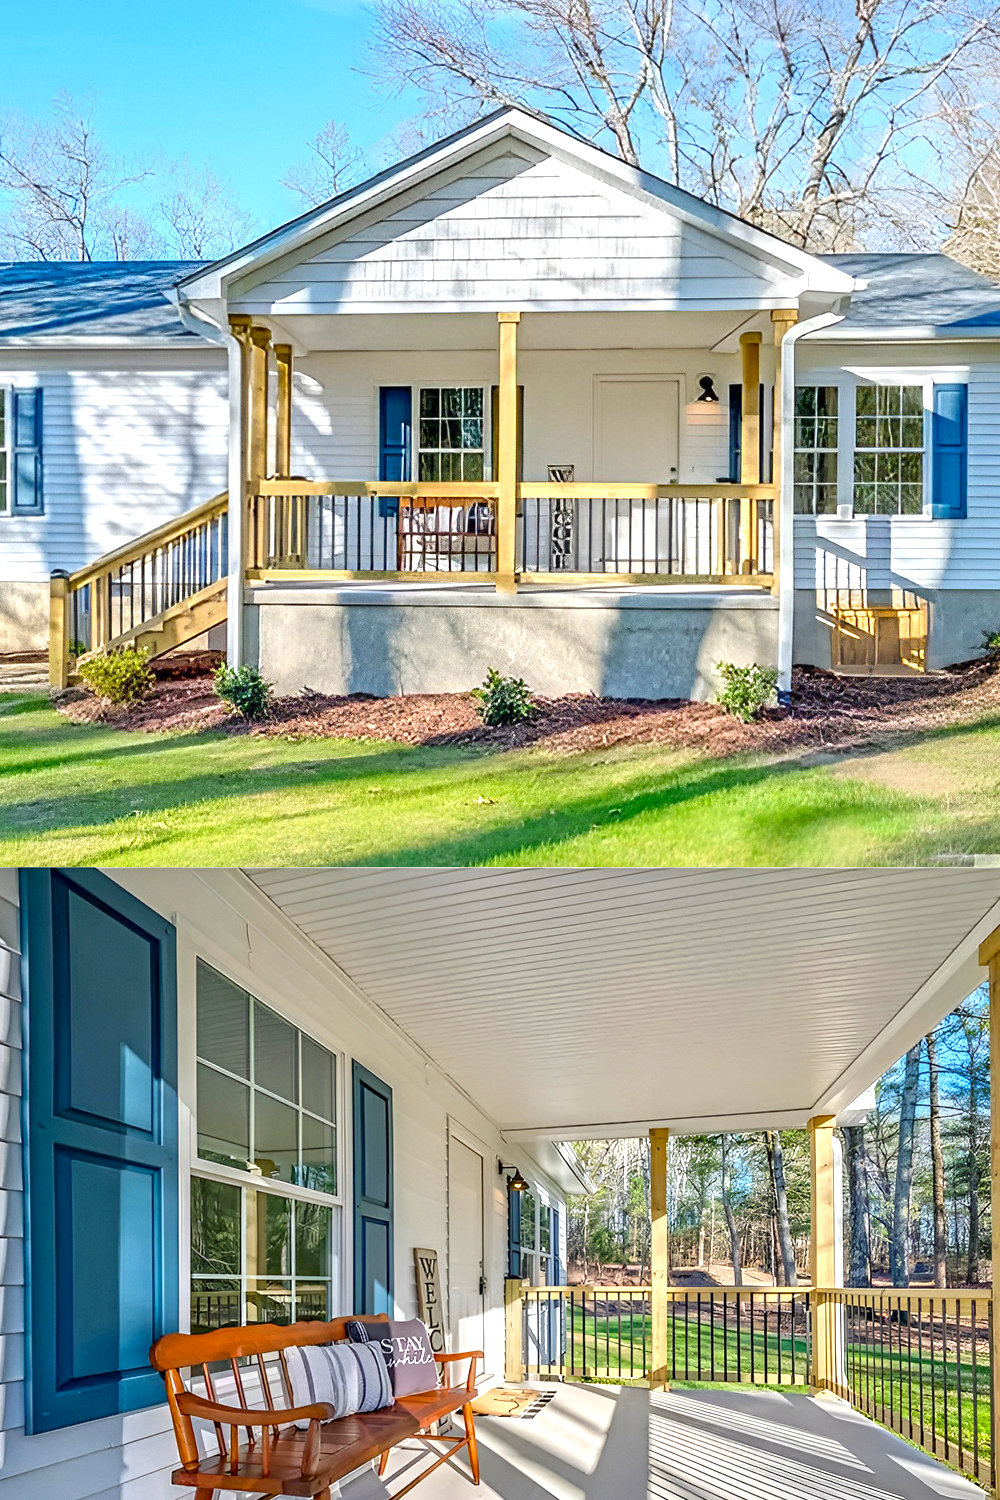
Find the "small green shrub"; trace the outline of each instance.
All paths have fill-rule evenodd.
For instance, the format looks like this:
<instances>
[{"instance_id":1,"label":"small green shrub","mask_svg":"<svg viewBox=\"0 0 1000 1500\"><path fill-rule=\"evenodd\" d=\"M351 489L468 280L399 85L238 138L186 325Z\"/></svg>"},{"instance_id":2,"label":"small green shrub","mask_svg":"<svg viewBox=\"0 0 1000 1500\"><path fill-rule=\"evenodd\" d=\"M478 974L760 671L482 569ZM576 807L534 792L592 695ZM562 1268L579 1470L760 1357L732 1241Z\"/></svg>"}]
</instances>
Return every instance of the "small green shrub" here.
<instances>
[{"instance_id":1,"label":"small green shrub","mask_svg":"<svg viewBox=\"0 0 1000 1500\"><path fill-rule=\"evenodd\" d=\"M982 648L985 653L993 656L1000 655L1000 630L983 631Z\"/></svg>"},{"instance_id":2,"label":"small green shrub","mask_svg":"<svg viewBox=\"0 0 1000 1500\"><path fill-rule=\"evenodd\" d=\"M106 702L119 706L137 703L148 694L154 683L154 676L148 664L147 648L131 645L82 661L78 669L80 678L93 693Z\"/></svg>"},{"instance_id":3,"label":"small green shrub","mask_svg":"<svg viewBox=\"0 0 1000 1500\"><path fill-rule=\"evenodd\" d=\"M778 676L777 671L754 664L742 666L727 662L719 662L717 667L724 681L724 687L717 697L717 702L731 714L746 724L758 719L762 710L775 699Z\"/></svg>"},{"instance_id":4,"label":"small green shrub","mask_svg":"<svg viewBox=\"0 0 1000 1500\"><path fill-rule=\"evenodd\" d=\"M272 686L253 665L244 665L236 670L221 662L216 669L214 677L215 689L218 696L228 703L247 720L266 718L270 708Z\"/></svg>"},{"instance_id":5,"label":"small green shrub","mask_svg":"<svg viewBox=\"0 0 1000 1500\"><path fill-rule=\"evenodd\" d=\"M490 668L483 686L473 690L473 696L478 700L477 711L486 725L508 725L528 719L536 710L525 682L521 679L505 677L495 669Z\"/></svg>"}]
</instances>

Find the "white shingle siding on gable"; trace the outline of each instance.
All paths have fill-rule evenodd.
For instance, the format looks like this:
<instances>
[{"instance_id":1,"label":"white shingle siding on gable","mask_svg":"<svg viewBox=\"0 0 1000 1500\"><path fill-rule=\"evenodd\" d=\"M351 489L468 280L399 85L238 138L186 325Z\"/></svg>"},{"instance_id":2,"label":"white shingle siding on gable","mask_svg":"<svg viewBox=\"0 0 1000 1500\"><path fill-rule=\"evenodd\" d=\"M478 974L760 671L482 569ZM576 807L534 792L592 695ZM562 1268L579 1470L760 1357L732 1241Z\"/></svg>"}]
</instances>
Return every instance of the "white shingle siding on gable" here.
<instances>
[{"instance_id":1,"label":"white shingle siding on gable","mask_svg":"<svg viewBox=\"0 0 1000 1500\"><path fill-rule=\"evenodd\" d=\"M936 520L929 517L872 517L841 521L832 517L794 518L795 585L801 589L863 589L964 590L997 589L1000 552L1000 364L995 349L947 344L851 346L845 349L801 343L796 358L798 384L836 373L837 369L907 369L925 371L936 380L969 380L968 514L965 520Z\"/></svg>"},{"instance_id":2,"label":"white shingle siding on gable","mask_svg":"<svg viewBox=\"0 0 1000 1500\"><path fill-rule=\"evenodd\" d=\"M282 265L235 290L232 310L325 313L439 305L539 307L555 303L601 301L676 307L702 303L772 302L780 287L787 289L798 273L744 251L687 222L665 205L655 205L572 164L530 149L505 147L443 174L434 185L411 189L391 214L373 212L302 262Z\"/></svg>"},{"instance_id":3,"label":"white shingle siding on gable","mask_svg":"<svg viewBox=\"0 0 1000 1500\"><path fill-rule=\"evenodd\" d=\"M222 491L226 486L228 430L227 370L224 351L208 345L181 352L151 350L63 353L0 349L0 385L39 385L43 391L43 480L44 514L40 516L0 516L0 579L44 582L55 568L73 570Z\"/></svg>"}]
</instances>

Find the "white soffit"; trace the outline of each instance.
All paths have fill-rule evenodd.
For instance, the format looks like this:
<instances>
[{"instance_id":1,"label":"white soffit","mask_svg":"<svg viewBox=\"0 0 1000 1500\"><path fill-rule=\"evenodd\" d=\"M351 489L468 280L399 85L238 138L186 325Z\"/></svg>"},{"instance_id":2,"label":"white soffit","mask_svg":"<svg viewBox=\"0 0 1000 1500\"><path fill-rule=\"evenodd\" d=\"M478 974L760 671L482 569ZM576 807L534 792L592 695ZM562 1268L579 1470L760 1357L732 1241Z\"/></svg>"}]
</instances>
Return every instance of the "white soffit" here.
<instances>
[{"instance_id":1,"label":"white soffit","mask_svg":"<svg viewBox=\"0 0 1000 1500\"><path fill-rule=\"evenodd\" d=\"M247 876L515 1140L637 1135L656 1123L684 1132L803 1125L810 1115L845 1108L982 979L975 948L1000 921L1000 870L411 869L407 870L252 870Z\"/></svg>"}]
</instances>

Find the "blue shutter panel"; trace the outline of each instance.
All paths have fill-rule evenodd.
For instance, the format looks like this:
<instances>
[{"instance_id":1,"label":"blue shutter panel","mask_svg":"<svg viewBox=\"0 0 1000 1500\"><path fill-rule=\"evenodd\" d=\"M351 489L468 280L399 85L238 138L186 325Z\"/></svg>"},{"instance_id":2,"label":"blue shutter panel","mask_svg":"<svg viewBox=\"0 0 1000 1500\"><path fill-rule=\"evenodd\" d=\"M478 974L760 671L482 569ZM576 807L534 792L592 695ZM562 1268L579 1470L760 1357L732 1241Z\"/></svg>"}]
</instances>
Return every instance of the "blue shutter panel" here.
<instances>
[{"instance_id":1,"label":"blue shutter panel","mask_svg":"<svg viewBox=\"0 0 1000 1500\"><path fill-rule=\"evenodd\" d=\"M42 507L42 390L37 389L13 390L12 448L12 510L21 513L41 513Z\"/></svg>"},{"instance_id":2,"label":"blue shutter panel","mask_svg":"<svg viewBox=\"0 0 1000 1500\"><path fill-rule=\"evenodd\" d=\"M939 383L933 389L932 432L932 515L937 518L965 518L967 509L968 431L968 386L963 383Z\"/></svg>"},{"instance_id":3,"label":"blue shutter panel","mask_svg":"<svg viewBox=\"0 0 1000 1500\"><path fill-rule=\"evenodd\" d=\"M508 1190L508 1276L520 1278L521 1274L521 1192Z\"/></svg>"},{"instance_id":4,"label":"blue shutter panel","mask_svg":"<svg viewBox=\"0 0 1000 1500\"><path fill-rule=\"evenodd\" d=\"M163 1382L147 1365L150 1342L178 1325L178 1225L175 938L172 926L101 873L28 870L22 876L26 986L27 1301L29 1365L26 1421L28 1433L38 1433L163 1402Z\"/></svg>"},{"instance_id":5,"label":"blue shutter panel","mask_svg":"<svg viewBox=\"0 0 1000 1500\"><path fill-rule=\"evenodd\" d=\"M411 387L380 387L379 426L379 479L394 482L406 482L411 478L412 393ZM379 500L379 515L397 515L399 509L398 500L392 497Z\"/></svg>"},{"instance_id":6,"label":"blue shutter panel","mask_svg":"<svg viewBox=\"0 0 1000 1500\"><path fill-rule=\"evenodd\" d=\"M741 474L742 408L742 386L739 382L729 385L729 478L731 483L739 483Z\"/></svg>"},{"instance_id":7,"label":"blue shutter panel","mask_svg":"<svg viewBox=\"0 0 1000 1500\"><path fill-rule=\"evenodd\" d=\"M353 1067L354 1259L354 1312L360 1314L393 1314L393 1173L392 1090L355 1060Z\"/></svg>"}]
</instances>

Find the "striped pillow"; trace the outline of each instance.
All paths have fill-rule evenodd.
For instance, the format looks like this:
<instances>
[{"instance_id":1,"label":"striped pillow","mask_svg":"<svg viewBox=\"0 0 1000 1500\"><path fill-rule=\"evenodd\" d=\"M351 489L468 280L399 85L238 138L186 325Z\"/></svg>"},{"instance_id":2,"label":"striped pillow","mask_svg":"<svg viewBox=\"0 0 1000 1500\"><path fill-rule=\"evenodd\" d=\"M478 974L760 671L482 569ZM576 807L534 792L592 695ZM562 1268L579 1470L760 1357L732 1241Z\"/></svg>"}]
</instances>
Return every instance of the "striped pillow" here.
<instances>
[{"instance_id":1,"label":"striped pillow","mask_svg":"<svg viewBox=\"0 0 1000 1500\"><path fill-rule=\"evenodd\" d=\"M337 1418L355 1413L373 1411L392 1404L393 1395L386 1366L377 1348L373 1345L339 1343L317 1346L289 1347L285 1352L293 1406L301 1406L321 1402L332 1403ZM306 1427L308 1422L302 1421L297 1426Z\"/></svg>"}]
</instances>

